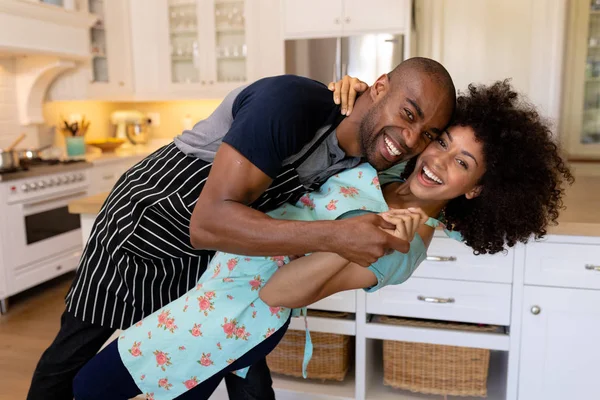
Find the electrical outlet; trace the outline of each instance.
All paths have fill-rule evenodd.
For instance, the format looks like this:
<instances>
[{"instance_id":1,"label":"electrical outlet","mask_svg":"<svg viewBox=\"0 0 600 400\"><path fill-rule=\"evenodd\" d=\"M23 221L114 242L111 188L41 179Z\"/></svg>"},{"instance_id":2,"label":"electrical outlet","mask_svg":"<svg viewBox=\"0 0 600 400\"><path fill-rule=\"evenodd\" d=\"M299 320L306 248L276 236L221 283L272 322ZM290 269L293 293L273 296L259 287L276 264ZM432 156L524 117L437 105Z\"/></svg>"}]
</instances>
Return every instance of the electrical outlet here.
<instances>
[{"instance_id":1,"label":"electrical outlet","mask_svg":"<svg viewBox=\"0 0 600 400\"><path fill-rule=\"evenodd\" d=\"M160 126L160 113L156 112L150 112L145 115L151 120L150 126L156 127Z\"/></svg>"}]
</instances>

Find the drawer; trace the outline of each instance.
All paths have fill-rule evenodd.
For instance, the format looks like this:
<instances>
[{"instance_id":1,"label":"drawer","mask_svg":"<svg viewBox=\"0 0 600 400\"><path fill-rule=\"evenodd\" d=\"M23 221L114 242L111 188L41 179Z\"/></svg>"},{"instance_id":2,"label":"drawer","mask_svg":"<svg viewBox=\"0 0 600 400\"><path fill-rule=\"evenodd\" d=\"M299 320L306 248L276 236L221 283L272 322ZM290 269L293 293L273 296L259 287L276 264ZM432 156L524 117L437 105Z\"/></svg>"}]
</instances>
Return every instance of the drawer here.
<instances>
[{"instance_id":1,"label":"drawer","mask_svg":"<svg viewBox=\"0 0 600 400\"><path fill-rule=\"evenodd\" d=\"M375 314L441 320L504 325L510 325L511 289L513 285L496 283L481 283L435 279L411 278L400 285L388 286L378 291L367 295L366 309L368 313Z\"/></svg>"},{"instance_id":2,"label":"drawer","mask_svg":"<svg viewBox=\"0 0 600 400\"><path fill-rule=\"evenodd\" d=\"M600 289L600 245L553 243L537 243L529 243L526 247L525 284L536 285L579 288Z\"/></svg>"},{"instance_id":3,"label":"drawer","mask_svg":"<svg viewBox=\"0 0 600 400\"><path fill-rule=\"evenodd\" d=\"M17 269L7 271L7 276L8 295L12 295L23 291L27 289L47 281L65 273L76 269L80 259L82 251L81 249L76 249L63 255L50 260L45 260L44 262L27 266L21 267Z\"/></svg>"},{"instance_id":4,"label":"drawer","mask_svg":"<svg viewBox=\"0 0 600 400\"><path fill-rule=\"evenodd\" d=\"M428 258L417 269L413 275L414 277L447 279L484 282L512 283L514 251L510 250L505 254L485 255L475 256L471 248L458 241L448 238L435 236L432 241L427 252Z\"/></svg>"},{"instance_id":5,"label":"drawer","mask_svg":"<svg viewBox=\"0 0 600 400\"><path fill-rule=\"evenodd\" d=\"M311 304L308 308L311 309L328 311L347 312L356 313L356 290L350 290L348 291L340 292L325 298L315 303Z\"/></svg>"}]
</instances>

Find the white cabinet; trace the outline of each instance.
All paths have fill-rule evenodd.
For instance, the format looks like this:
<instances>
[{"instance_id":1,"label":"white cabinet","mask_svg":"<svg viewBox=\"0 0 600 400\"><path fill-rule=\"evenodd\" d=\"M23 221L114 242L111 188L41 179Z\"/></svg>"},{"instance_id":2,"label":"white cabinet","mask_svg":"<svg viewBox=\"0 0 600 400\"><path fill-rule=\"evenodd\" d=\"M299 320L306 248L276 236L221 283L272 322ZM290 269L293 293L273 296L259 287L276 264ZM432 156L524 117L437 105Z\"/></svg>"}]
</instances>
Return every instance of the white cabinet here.
<instances>
[{"instance_id":1,"label":"white cabinet","mask_svg":"<svg viewBox=\"0 0 600 400\"><path fill-rule=\"evenodd\" d=\"M355 34L374 32L402 33L410 29L411 2L407 0L372 0L367 3L362 0L306 0L302 1L292 0L283 0L283 19L285 39L349 36Z\"/></svg>"},{"instance_id":2,"label":"white cabinet","mask_svg":"<svg viewBox=\"0 0 600 400\"><path fill-rule=\"evenodd\" d=\"M374 31L395 33L410 30L409 21L411 10L411 1L405 0L373 0L366 2L363 0L344 0L344 34L349 35L355 33Z\"/></svg>"},{"instance_id":3,"label":"white cabinet","mask_svg":"<svg viewBox=\"0 0 600 400\"><path fill-rule=\"evenodd\" d=\"M118 158L111 160L105 160L98 162L94 162L94 167L90 171L90 186L87 192L90 196L110 191L114 186L122 175L135 164L145 157L141 156Z\"/></svg>"},{"instance_id":4,"label":"white cabinet","mask_svg":"<svg viewBox=\"0 0 600 400\"><path fill-rule=\"evenodd\" d=\"M244 0L158 0L151 3L141 0L131 0L131 14L137 16L132 22L132 28L136 97L160 99L179 98L210 98L221 97L234 88L267 75L283 73L283 43L277 18L279 8L278 1L268 0L255 3Z\"/></svg>"},{"instance_id":5,"label":"white cabinet","mask_svg":"<svg viewBox=\"0 0 600 400\"><path fill-rule=\"evenodd\" d=\"M343 8L343 4L344 0L306 0L302 1L290 0L283 0L283 20L285 36L286 39L307 37L341 36L342 32Z\"/></svg>"},{"instance_id":6,"label":"white cabinet","mask_svg":"<svg viewBox=\"0 0 600 400\"><path fill-rule=\"evenodd\" d=\"M600 289L600 246L592 244L548 243L534 243L527 246L526 251L526 261L525 284L547 286L552 286L593 289Z\"/></svg>"},{"instance_id":7,"label":"white cabinet","mask_svg":"<svg viewBox=\"0 0 600 400\"><path fill-rule=\"evenodd\" d=\"M90 59L82 64L75 70L67 73L56 79L49 90L48 100L128 100L132 97L134 89L133 84L132 55L129 10L129 0L85 0L80 3L83 9L89 12L98 18L96 24L90 29L89 38Z\"/></svg>"},{"instance_id":8,"label":"white cabinet","mask_svg":"<svg viewBox=\"0 0 600 400\"><path fill-rule=\"evenodd\" d=\"M596 398L600 392L600 381L597 373L600 356L600 342L597 337L600 330L600 291L565 289L542 287L525 287L523 302L523 320L521 344L519 388L519 400L539 400L589 399Z\"/></svg>"},{"instance_id":9,"label":"white cabinet","mask_svg":"<svg viewBox=\"0 0 600 400\"><path fill-rule=\"evenodd\" d=\"M129 7L128 0L87 0L89 11L99 17L98 23L90 31L92 59L89 94L89 98L110 98L133 94L133 85L131 59L131 40L129 30Z\"/></svg>"}]
</instances>

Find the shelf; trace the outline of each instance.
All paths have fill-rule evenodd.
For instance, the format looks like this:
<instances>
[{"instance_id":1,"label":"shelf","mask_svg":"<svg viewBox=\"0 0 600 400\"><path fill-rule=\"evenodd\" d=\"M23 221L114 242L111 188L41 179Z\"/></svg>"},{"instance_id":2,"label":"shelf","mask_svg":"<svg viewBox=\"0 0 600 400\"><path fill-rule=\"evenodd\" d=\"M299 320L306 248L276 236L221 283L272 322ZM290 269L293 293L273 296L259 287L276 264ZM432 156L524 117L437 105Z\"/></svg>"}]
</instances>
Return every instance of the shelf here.
<instances>
[{"instance_id":1,"label":"shelf","mask_svg":"<svg viewBox=\"0 0 600 400\"><path fill-rule=\"evenodd\" d=\"M190 35L195 36L199 33L198 32L196 28L193 29L177 31L170 31L170 35L172 36L183 35Z\"/></svg>"},{"instance_id":2,"label":"shelf","mask_svg":"<svg viewBox=\"0 0 600 400\"><path fill-rule=\"evenodd\" d=\"M508 351L510 344L510 338L508 334L502 333L481 333L477 332L442 329L424 328L394 325L378 323L367 323L365 337L374 339L393 340L423 343L479 348L494 350Z\"/></svg>"},{"instance_id":3,"label":"shelf","mask_svg":"<svg viewBox=\"0 0 600 400\"><path fill-rule=\"evenodd\" d=\"M181 55L183 56L171 56L171 60L174 62L192 62L193 60L193 56L185 56Z\"/></svg>"},{"instance_id":4,"label":"shelf","mask_svg":"<svg viewBox=\"0 0 600 400\"><path fill-rule=\"evenodd\" d=\"M441 400L445 397L441 395L435 395L415 393L405 390L396 389L383 385L383 378L382 361L375 365L376 370L373 377L370 381L370 385L367 389L366 400L373 400ZM488 391L486 400L506 400L506 394L508 353L504 352L491 352L487 389ZM480 400L480 397L467 397L447 396L447 399L466 400Z\"/></svg>"},{"instance_id":5,"label":"shelf","mask_svg":"<svg viewBox=\"0 0 600 400\"><path fill-rule=\"evenodd\" d=\"M314 317L309 316L307 319L310 332L320 332L331 333L355 336L356 332L356 323L352 316L343 319L341 318L336 318ZM296 318L292 318L291 320L289 329L300 330L304 331L305 329L303 316Z\"/></svg>"},{"instance_id":6,"label":"shelf","mask_svg":"<svg viewBox=\"0 0 600 400\"><path fill-rule=\"evenodd\" d=\"M234 27L219 27L221 28L216 28L216 32L219 33L235 34L236 33L243 33L245 32L245 28L244 27L240 28Z\"/></svg>"},{"instance_id":7,"label":"shelf","mask_svg":"<svg viewBox=\"0 0 600 400\"><path fill-rule=\"evenodd\" d=\"M246 56L219 56L218 55L217 60L245 60L246 58Z\"/></svg>"}]
</instances>

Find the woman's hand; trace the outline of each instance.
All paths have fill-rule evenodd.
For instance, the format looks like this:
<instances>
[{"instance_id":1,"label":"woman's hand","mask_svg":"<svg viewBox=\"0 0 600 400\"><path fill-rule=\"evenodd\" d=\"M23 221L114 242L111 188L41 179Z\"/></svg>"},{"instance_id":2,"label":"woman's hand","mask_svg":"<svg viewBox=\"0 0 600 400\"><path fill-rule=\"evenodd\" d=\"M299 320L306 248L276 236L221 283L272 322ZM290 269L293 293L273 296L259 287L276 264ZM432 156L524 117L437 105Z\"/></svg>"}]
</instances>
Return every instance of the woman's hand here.
<instances>
[{"instance_id":1,"label":"woman's hand","mask_svg":"<svg viewBox=\"0 0 600 400\"><path fill-rule=\"evenodd\" d=\"M396 226L395 230L385 230L389 233L401 239L411 242L419 227L427 221L429 217L419 208L410 208L406 209L392 209L379 215L386 221Z\"/></svg>"},{"instance_id":2,"label":"woman's hand","mask_svg":"<svg viewBox=\"0 0 600 400\"><path fill-rule=\"evenodd\" d=\"M341 104L341 113L346 116L350 115L354 106L357 95L361 94L368 89L368 85L357 78L349 77L351 76L347 75L337 82L331 82L328 86L329 90L334 92L334 100L335 104Z\"/></svg>"}]
</instances>

